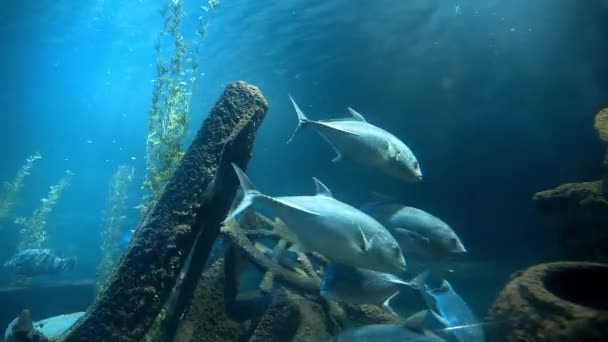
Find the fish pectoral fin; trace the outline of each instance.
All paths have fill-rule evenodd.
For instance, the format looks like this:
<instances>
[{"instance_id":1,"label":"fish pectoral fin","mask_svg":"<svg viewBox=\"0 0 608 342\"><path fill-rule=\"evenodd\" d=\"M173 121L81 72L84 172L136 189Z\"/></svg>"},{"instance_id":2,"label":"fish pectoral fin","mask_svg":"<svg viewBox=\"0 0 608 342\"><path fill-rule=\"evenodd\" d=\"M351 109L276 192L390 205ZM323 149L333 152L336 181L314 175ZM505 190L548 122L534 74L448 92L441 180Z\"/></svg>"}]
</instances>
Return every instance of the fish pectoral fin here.
<instances>
[{"instance_id":1,"label":"fish pectoral fin","mask_svg":"<svg viewBox=\"0 0 608 342\"><path fill-rule=\"evenodd\" d=\"M448 327L452 326L451 325L446 319L439 314L433 310L429 310L432 316L436 321L438 323L442 326L447 328Z\"/></svg>"},{"instance_id":2,"label":"fish pectoral fin","mask_svg":"<svg viewBox=\"0 0 608 342\"><path fill-rule=\"evenodd\" d=\"M296 253L306 253L309 251L300 243L302 242L296 242L289 247L288 250L289 251Z\"/></svg>"},{"instance_id":3,"label":"fish pectoral fin","mask_svg":"<svg viewBox=\"0 0 608 342\"><path fill-rule=\"evenodd\" d=\"M278 199L275 198L274 201L281 204L296 210L316 216L320 216L320 214L310 210L304 208L293 203L292 203Z\"/></svg>"},{"instance_id":4,"label":"fish pectoral fin","mask_svg":"<svg viewBox=\"0 0 608 342\"><path fill-rule=\"evenodd\" d=\"M315 181L316 191L316 195L331 197L333 198L333 195L330 189L324 184L319 180L317 178L313 177L314 183Z\"/></svg>"},{"instance_id":5,"label":"fish pectoral fin","mask_svg":"<svg viewBox=\"0 0 608 342\"><path fill-rule=\"evenodd\" d=\"M355 120L363 122L367 122L363 115L359 113L352 108L347 106L348 110Z\"/></svg>"},{"instance_id":6,"label":"fish pectoral fin","mask_svg":"<svg viewBox=\"0 0 608 342\"><path fill-rule=\"evenodd\" d=\"M389 311L393 314L397 316L399 315L395 312L390 304L390 303L400 292L401 291L397 291L389 297L383 302L382 307Z\"/></svg>"},{"instance_id":7,"label":"fish pectoral fin","mask_svg":"<svg viewBox=\"0 0 608 342\"><path fill-rule=\"evenodd\" d=\"M330 145L336 154L336 156L331 161L335 163L340 161L343 159L342 154L339 150L325 135L321 134L321 135L326 142Z\"/></svg>"},{"instance_id":8,"label":"fish pectoral fin","mask_svg":"<svg viewBox=\"0 0 608 342\"><path fill-rule=\"evenodd\" d=\"M369 250L370 246L369 240L368 240L360 226L357 226L358 229L360 233L362 239L362 243L361 250L365 252Z\"/></svg>"},{"instance_id":9,"label":"fish pectoral fin","mask_svg":"<svg viewBox=\"0 0 608 342\"><path fill-rule=\"evenodd\" d=\"M406 236L411 240L426 244L430 244L430 239L418 233L402 228L394 228L395 232L400 235L402 236Z\"/></svg>"}]
</instances>

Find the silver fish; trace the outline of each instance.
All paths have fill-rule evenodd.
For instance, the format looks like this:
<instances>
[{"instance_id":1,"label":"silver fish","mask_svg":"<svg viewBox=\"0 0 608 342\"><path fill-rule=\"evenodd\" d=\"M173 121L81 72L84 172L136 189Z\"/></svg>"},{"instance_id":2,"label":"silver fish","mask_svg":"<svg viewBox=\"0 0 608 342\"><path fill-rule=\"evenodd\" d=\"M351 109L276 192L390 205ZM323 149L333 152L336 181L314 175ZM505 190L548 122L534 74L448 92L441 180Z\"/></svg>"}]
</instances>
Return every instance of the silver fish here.
<instances>
[{"instance_id":1,"label":"silver fish","mask_svg":"<svg viewBox=\"0 0 608 342\"><path fill-rule=\"evenodd\" d=\"M394 312L390 305L390 300L396 296L403 288L410 286L409 283L392 274L379 272L335 263L330 263L325 270L321 284L320 294L324 298L351 304L371 304L384 307L392 312Z\"/></svg>"},{"instance_id":2,"label":"silver fish","mask_svg":"<svg viewBox=\"0 0 608 342\"><path fill-rule=\"evenodd\" d=\"M6 262L4 263L4 267L12 270L17 274L30 277L47 274L52 274L72 270L75 266L76 262L76 258L65 258L57 256L49 249L26 249L18 253Z\"/></svg>"},{"instance_id":3,"label":"silver fish","mask_svg":"<svg viewBox=\"0 0 608 342\"><path fill-rule=\"evenodd\" d=\"M371 342L428 342L444 342L446 341L431 332L425 331L418 331L411 329L405 325L381 324L374 324L348 330L331 339L332 342L356 342L360 341Z\"/></svg>"},{"instance_id":4,"label":"silver fish","mask_svg":"<svg viewBox=\"0 0 608 342\"><path fill-rule=\"evenodd\" d=\"M431 284L431 272L425 272L412 280L412 285L420 290L423 298L426 303L429 310L438 322L441 322L445 329L443 330L447 335L452 336L459 342L486 342L485 333L482 325L462 297L455 291L447 280L441 279L439 288Z\"/></svg>"},{"instance_id":5,"label":"silver fish","mask_svg":"<svg viewBox=\"0 0 608 342\"><path fill-rule=\"evenodd\" d=\"M395 273L404 271L407 267L400 248L392 235L379 223L374 219L356 208L334 199L329 189L317 179L313 177L318 193L314 196L303 196L273 197L263 194L255 189L254 185L243 171L233 164L243 191L243 198L235 210L228 216L226 220L233 218L254 203L263 203L272 208L275 213L297 237L298 243L295 249L303 252L314 251L319 252L332 261L352 266L370 269L378 271Z\"/></svg>"},{"instance_id":6,"label":"silver fish","mask_svg":"<svg viewBox=\"0 0 608 342\"><path fill-rule=\"evenodd\" d=\"M378 168L387 174L400 179L417 182L422 180L422 174L419 163L410 148L397 137L383 129L368 123L362 115L351 108L347 108L353 117L335 120L311 120L307 118L291 96L290 97L298 117L298 125L288 143L292 141L301 128L305 126L313 126L317 131L332 147L337 155L332 161L336 162L342 159L343 154L356 162Z\"/></svg>"},{"instance_id":7,"label":"silver fish","mask_svg":"<svg viewBox=\"0 0 608 342\"><path fill-rule=\"evenodd\" d=\"M366 205L361 209L376 219L388 229L394 236L408 257L431 258L435 259L448 256L466 253L466 249L458 236L450 226L440 219L420 209L405 206L397 203L385 202L376 202Z\"/></svg>"}]
</instances>

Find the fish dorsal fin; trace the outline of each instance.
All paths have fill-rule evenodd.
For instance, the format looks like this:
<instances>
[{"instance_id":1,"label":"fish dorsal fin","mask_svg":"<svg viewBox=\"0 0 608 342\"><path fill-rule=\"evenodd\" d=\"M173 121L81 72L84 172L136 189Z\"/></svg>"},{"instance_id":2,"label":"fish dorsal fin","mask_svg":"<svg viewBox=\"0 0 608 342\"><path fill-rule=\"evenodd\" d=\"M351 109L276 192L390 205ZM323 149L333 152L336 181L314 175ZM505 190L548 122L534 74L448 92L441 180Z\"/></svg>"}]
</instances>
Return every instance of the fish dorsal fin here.
<instances>
[{"instance_id":1,"label":"fish dorsal fin","mask_svg":"<svg viewBox=\"0 0 608 342\"><path fill-rule=\"evenodd\" d=\"M318 179L314 177L313 176L314 183L315 181L316 191L316 195L319 196L323 196L332 197L333 199L333 195L330 189Z\"/></svg>"},{"instance_id":2,"label":"fish dorsal fin","mask_svg":"<svg viewBox=\"0 0 608 342\"><path fill-rule=\"evenodd\" d=\"M411 287L416 286L409 282L408 282L393 274L389 274L387 273L383 275L384 279L384 280L392 284L399 285L401 285Z\"/></svg>"},{"instance_id":3,"label":"fish dorsal fin","mask_svg":"<svg viewBox=\"0 0 608 342\"><path fill-rule=\"evenodd\" d=\"M367 122L363 115L354 110L353 108L349 107L348 106L348 110L353 117L356 121Z\"/></svg>"}]
</instances>

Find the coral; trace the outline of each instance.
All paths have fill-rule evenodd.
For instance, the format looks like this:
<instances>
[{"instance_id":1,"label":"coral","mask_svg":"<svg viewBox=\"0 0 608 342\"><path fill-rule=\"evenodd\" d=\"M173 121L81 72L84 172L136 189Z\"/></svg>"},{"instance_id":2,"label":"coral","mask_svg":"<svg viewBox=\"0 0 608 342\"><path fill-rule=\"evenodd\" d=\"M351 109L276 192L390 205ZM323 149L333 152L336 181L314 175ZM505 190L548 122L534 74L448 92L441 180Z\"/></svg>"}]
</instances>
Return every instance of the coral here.
<instances>
[{"instance_id":1,"label":"coral","mask_svg":"<svg viewBox=\"0 0 608 342\"><path fill-rule=\"evenodd\" d=\"M40 153L35 153L26 159L25 163L18 171L16 176L12 182L5 182L0 193L0 223L9 216L14 204L15 199L22 187L25 177L29 175L29 171L32 167L35 161L42 158ZM3 228L0 224L0 230Z\"/></svg>"},{"instance_id":2,"label":"coral","mask_svg":"<svg viewBox=\"0 0 608 342\"><path fill-rule=\"evenodd\" d=\"M206 250L201 249L200 255L195 259L196 263L205 263L214 241L219 234L220 224L227 214L238 187L238 180L229 166L231 162L245 169L250 157L255 136L268 108L268 104L257 88L244 82L236 82L228 85L220 98L205 120L172 177L163 189L157 203L148 210L136 229L132 241L84 318L73 329L63 341L139 341L144 337L167 300L190 253L197 238L205 244Z\"/></svg>"},{"instance_id":3,"label":"coral","mask_svg":"<svg viewBox=\"0 0 608 342\"><path fill-rule=\"evenodd\" d=\"M513 275L510 281L499 295L489 312L488 321L499 322L491 332L492 341L574 341L608 341L608 298L606 292L608 285L608 265L604 264L581 262L557 262L538 265Z\"/></svg>"},{"instance_id":4,"label":"coral","mask_svg":"<svg viewBox=\"0 0 608 342\"><path fill-rule=\"evenodd\" d=\"M58 183L50 187L50 190L45 198L41 198L41 204L29 218L20 217L15 220L15 224L23 226L20 230L21 239L17 248L19 251L32 248L40 248L46 240L47 234L45 229L47 221L46 221L54 206L64 190L69 185L74 174L69 170L67 170L64 176L60 179Z\"/></svg>"},{"instance_id":5,"label":"coral","mask_svg":"<svg viewBox=\"0 0 608 342\"><path fill-rule=\"evenodd\" d=\"M124 212L128 193L128 188L133 178L134 169L126 165L120 165L113 175L111 180L101 231L101 261L97 268L98 280L98 285L102 285L110 274L119 255L120 249L119 245L121 236L125 232L124 223L126 217Z\"/></svg>"},{"instance_id":6,"label":"coral","mask_svg":"<svg viewBox=\"0 0 608 342\"><path fill-rule=\"evenodd\" d=\"M153 84L152 101L149 112L146 159L146 178L143 184L143 188L147 192L140 207L143 213L157 201L163 187L171 177L184 154L183 143L187 135L187 130L190 119L190 104L196 80L198 64L192 56L198 56L198 47L205 37L208 20L208 16L200 16L198 33L199 43L195 45L195 51L190 51L187 46L181 30L182 22L185 15L180 1L166 0L161 13L164 23L163 28L158 36L155 48L157 56L157 77ZM205 9L207 13L217 7L217 1L211 0Z\"/></svg>"}]
</instances>

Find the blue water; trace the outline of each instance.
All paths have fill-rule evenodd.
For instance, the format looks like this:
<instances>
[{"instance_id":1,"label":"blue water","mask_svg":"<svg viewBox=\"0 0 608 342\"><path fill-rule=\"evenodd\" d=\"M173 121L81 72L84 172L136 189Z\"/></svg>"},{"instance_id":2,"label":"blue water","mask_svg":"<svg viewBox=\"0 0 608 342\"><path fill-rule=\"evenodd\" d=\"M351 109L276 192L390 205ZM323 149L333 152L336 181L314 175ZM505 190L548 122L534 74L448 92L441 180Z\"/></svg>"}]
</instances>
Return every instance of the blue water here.
<instances>
[{"instance_id":1,"label":"blue water","mask_svg":"<svg viewBox=\"0 0 608 342\"><path fill-rule=\"evenodd\" d=\"M608 31L605 27L608 14L608 1L540 0L536 1L438 0L318 1L223 0L212 16L208 34L198 56L201 73L192 102L190 140L228 81L243 79L260 87L271 106L259 134L248 173L260 189L275 195L313 193L312 175L324 181L339 199L356 205L367 201L372 190L390 194L403 203L425 209L450 223L468 247L470 260L522 266L557 258L555 233L537 220L531 199L533 193L562 183L598 179L601 174L602 148L592 127L593 114L608 104ZM0 6L0 180L10 181L27 156L39 151L43 156L30 173L14 209L14 216L29 216L67 168L76 175L48 218L49 246L79 259L78 268L60 279L94 278L99 255L99 233L110 177L120 163L136 168L128 203L128 226L135 227L139 217L135 208L144 193L139 189L145 175L145 139L156 61L153 47L161 25L159 0L41 1L4 0ZM297 123L287 95L291 93L312 119L345 117L347 105L363 113L371 123L390 130L411 146L422 166L424 182L406 185L348 161L332 164L333 150L312 131L305 130L289 145L285 144ZM17 236L14 229L4 229L0 238L0 261L12 256ZM188 16L182 31L191 39L202 2L184 1ZM0 284L7 280L7 273L0 271Z\"/></svg>"}]
</instances>

